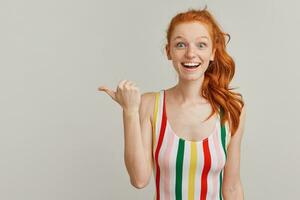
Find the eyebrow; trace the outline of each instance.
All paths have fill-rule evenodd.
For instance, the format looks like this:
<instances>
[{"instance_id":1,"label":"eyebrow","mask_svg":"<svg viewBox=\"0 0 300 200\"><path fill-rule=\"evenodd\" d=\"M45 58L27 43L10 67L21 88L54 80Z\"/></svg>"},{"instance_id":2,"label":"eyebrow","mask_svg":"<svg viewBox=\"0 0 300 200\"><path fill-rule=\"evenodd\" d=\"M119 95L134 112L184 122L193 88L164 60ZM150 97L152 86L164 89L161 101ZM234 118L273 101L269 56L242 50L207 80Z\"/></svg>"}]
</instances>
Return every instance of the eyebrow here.
<instances>
[{"instance_id":1,"label":"eyebrow","mask_svg":"<svg viewBox=\"0 0 300 200\"><path fill-rule=\"evenodd\" d=\"M173 39L174 40L178 39L183 38L182 36L178 36ZM197 39L199 38L203 38L210 39L206 36L200 36L202 37L197 37Z\"/></svg>"}]
</instances>

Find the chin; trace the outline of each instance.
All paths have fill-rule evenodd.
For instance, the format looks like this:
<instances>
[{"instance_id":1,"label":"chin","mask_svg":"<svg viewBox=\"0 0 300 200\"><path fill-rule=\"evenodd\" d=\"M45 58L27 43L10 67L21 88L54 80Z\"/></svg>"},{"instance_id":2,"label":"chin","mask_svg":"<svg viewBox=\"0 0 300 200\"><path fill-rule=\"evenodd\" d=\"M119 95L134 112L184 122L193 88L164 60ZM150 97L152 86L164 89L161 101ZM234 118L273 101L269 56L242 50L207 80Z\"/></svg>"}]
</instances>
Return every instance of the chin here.
<instances>
[{"instance_id":1,"label":"chin","mask_svg":"<svg viewBox=\"0 0 300 200\"><path fill-rule=\"evenodd\" d=\"M193 81L200 80L203 76L205 74L196 74L190 75L182 74L178 77L182 80L189 81Z\"/></svg>"}]
</instances>

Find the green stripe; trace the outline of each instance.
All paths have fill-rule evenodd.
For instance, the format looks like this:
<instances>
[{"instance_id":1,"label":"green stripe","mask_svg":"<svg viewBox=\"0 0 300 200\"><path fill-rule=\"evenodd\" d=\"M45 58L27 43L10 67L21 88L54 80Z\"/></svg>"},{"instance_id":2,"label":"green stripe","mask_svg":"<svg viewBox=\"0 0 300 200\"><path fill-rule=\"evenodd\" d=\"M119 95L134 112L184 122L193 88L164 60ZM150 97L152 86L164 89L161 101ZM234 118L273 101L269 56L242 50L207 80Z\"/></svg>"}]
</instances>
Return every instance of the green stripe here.
<instances>
[{"instance_id":1,"label":"green stripe","mask_svg":"<svg viewBox=\"0 0 300 200\"><path fill-rule=\"evenodd\" d=\"M220 119L221 131L221 139L223 150L225 154L225 158L227 159L227 153L225 144L226 142L226 133L225 124L222 124L221 122L223 118L224 114L224 110L221 106L220 112L220 116L221 120ZM222 190L223 174L223 169L220 173L220 177L219 175L220 181L220 187L219 192L220 200L222 200Z\"/></svg>"},{"instance_id":2,"label":"green stripe","mask_svg":"<svg viewBox=\"0 0 300 200\"><path fill-rule=\"evenodd\" d=\"M227 158L227 154L225 145L226 137L226 132L224 124L222 125L221 126L221 133L222 145L225 155L226 159Z\"/></svg>"},{"instance_id":3,"label":"green stripe","mask_svg":"<svg viewBox=\"0 0 300 200\"><path fill-rule=\"evenodd\" d=\"M221 122L223 118L223 114L224 114L223 108L221 108L221 113L220 111L221 118L220 122L221 128L221 136L222 146L225 154L225 158L227 158L226 145L225 147L226 143L225 145L226 141L226 133L225 124L222 124Z\"/></svg>"},{"instance_id":4,"label":"green stripe","mask_svg":"<svg viewBox=\"0 0 300 200\"><path fill-rule=\"evenodd\" d=\"M184 150L185 142L184 140L180 138L178 148L176 162L176 181L175 185L176 189L176 200L181 200L182 198L182 176L183 168Z\"/></svg>"},{"instance_id":5,"label":"green stripe","mask_svg":"<svg viewBox=\"0 0 300 200\"><path fill-rule=\"evenodd\" d=\"M222 175L223 169L220 173L220 177L219 175L220 181L220 185L219 194L220 200L222 200L222 179L223 181Z\"/></svg>"}]
</instances>

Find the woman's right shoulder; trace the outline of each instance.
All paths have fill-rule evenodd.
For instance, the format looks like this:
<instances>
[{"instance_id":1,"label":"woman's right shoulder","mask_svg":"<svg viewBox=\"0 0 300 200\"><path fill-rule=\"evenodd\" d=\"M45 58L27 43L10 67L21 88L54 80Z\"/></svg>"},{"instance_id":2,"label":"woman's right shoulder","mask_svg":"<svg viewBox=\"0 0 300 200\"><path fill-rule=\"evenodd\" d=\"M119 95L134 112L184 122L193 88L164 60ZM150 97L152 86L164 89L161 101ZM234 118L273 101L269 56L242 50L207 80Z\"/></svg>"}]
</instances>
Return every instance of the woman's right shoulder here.
<instances>
[{"instance_id":1,"label":"woman's right shoulder","mask_svg":"<svg viewBox=\"0 0 300 200\"><path fill-rule=\"evenodd\" d=\"M161 91L157 91L155 92L146 92L141 95L141 102L142 100L144 104L148 104L148 106L150 106L149 104L151 104L152 106L152 103L154 108L155 98L156 100L156 94L157 96L160 92Z\"/></svg>"},{"instance_id":2,"label":"woman's right shoulder","mask_svg":"<svg viewBox=\"0 0 300 200\"><path fill-rule=\"evenodd\" d=\"M151 120L152 123L153 121L153 115L155 106L156 96L159 92L159 91L157 92L146 92L141 95L141 104L140 108L142 112L140 112L144 115L147 115Z\"/></svg>"}]
</instances>

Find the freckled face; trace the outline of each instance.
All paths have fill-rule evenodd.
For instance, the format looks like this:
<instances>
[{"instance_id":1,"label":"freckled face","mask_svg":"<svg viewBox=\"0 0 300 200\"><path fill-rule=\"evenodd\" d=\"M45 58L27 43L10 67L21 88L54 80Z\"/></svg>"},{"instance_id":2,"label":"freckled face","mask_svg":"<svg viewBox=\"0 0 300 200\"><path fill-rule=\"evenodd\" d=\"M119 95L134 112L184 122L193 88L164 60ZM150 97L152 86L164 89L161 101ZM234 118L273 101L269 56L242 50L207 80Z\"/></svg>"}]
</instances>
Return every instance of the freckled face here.
<instances>
[{"instance_id":1,"label":"freckled face","mask_svg":"<svg viewBox=\"0 0 300 200\"><path fill-rule=\"evenodd\" d=\"M209 61L214 59L214 55L215 51L212 50L212 43L211 38L207 29L205 25L199 22L191 22L187 23L182 23L177 25L174 30L171 37L170 42L166 49L169 60L172 60L173 65L178 74L180 78L191 80L195 80L201 78L208 67Z\"/></svg>"}]
</instances>

